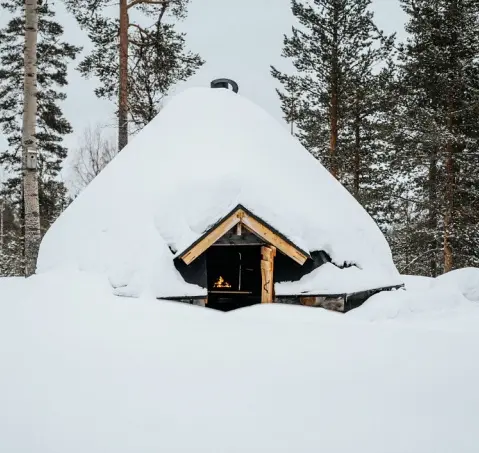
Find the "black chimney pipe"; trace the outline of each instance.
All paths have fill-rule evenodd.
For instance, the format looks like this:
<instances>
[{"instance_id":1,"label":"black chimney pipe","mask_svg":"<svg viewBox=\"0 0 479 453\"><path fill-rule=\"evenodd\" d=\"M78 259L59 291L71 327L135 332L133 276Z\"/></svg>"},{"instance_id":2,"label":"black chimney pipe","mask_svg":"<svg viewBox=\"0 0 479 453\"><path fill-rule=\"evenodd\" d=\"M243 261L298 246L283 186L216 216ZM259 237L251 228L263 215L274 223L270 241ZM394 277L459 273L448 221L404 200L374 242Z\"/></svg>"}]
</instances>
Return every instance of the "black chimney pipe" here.
<instances>
[{"instance_id":1,"label":"black chimney pipe","mask_svg":"<svg viewBox=\"0 0 479 453\"><path fill-rule=\"evenodd\" d=\"M239 88L238 84L234 81L230 79L224 78L219 78L221 79L216 79L211 82L211 88L222 88L229 89L231 85L232 92L238 93L239 89Z\"/></svg>"}]
</instances>

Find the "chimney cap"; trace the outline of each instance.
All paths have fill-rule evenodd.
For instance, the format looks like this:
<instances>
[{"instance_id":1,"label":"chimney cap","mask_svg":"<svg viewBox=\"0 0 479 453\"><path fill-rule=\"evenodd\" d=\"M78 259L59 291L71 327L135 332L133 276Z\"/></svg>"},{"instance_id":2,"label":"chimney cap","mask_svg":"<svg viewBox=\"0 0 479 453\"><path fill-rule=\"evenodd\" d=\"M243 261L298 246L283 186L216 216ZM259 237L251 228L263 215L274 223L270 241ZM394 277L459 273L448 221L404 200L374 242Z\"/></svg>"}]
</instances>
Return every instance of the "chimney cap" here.
<instances>
[{"instance_id":1,"label":"chimney cap","mask_svg":"<svg viewBox=\"0 0 479 453\"><path fill-rule=\"evenodd\" d=\"M220 79L216 79L211 82L211 88L221 88L230 89L230 86L233 92L238 93L239 89L239 88L238 84L234 81L230 79L224 78L218 78Z\"/></svg>"}]
</instances>

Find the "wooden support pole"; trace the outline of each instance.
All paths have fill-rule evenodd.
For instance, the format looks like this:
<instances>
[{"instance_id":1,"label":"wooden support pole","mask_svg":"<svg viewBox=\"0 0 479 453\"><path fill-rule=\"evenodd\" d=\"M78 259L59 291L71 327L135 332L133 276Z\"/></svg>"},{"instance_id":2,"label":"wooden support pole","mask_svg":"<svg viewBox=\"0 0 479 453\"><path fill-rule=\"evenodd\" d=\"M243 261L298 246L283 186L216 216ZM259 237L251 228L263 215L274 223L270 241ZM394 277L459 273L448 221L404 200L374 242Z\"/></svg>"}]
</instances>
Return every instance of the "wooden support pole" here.
<instances>
[{"instance_id":1,"label":"wooden support pole","mask_svg":"<svg viewBox=\"0 0 479 453\"><path fill-rule=\"evenodd\" d=\"M276 248L272 246L262 246L261 251L262 256L261 263L262 286L262 290L261 303L272 303L274 300L274 258L276 254Z\"/></svg>"}]
</instances>

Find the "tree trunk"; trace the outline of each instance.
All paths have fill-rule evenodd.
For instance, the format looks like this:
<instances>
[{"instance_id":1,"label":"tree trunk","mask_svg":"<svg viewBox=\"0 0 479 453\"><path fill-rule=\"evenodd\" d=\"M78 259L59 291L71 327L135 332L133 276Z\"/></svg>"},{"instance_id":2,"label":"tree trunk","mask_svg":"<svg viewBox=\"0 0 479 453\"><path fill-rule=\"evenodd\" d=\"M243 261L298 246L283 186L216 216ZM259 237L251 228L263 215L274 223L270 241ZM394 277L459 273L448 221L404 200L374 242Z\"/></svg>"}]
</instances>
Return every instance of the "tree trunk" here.
<instances>
[{"instance_id":1,"label":"tree trunk","mask_svg":"<svg viewBox=\"0 0 479 453\"><path fill-rule=\"evenodd\" d=\"M406 202L406 210L405 214L406 224L406 230L407 238L413 237L412 236L411 231L410 211L409 200L407 197ZM409 243L406 243L405 252L405 260L406 268L408 268L411 263L410 250L410 248Z\"/></svg>"},{"instance_id":2,"label":"tree trunk","mask_svg":"<svg viewBox=\"0 0 479 453\"><path fill-rule=\"evenodd\" d=\"M453 153L454 147L450 139L446 148L447 155L446 156L446 185L445 198L446 206L444 220L443 255L444 253L444 273L451 271L453 267L453 254L451 241L453 226L453 213L454 191L454 162Z\"/></svg>"},{"instance_id":3,"label":"tree trunk","mask_svg":"<svg viewBox=\"0 0 479 453\"><path fill-rule=\"evenodd\" d=\"M358 201L359 199L360 174L360 154L361 146L360 123L360 117L358 112L356 112L355 122L354 127L355 135L354 158L354 163L353 186L353 194Z\"/></svg>"},{"instance_id":4,"label":"tree trunk","mask_svg":"<svg viewBox=\"0 0 479 453\"><path fill-rule=\"evenodd\" d=\"M36 166L28 165L28 161L37 153L36 140L37 92L37 41L38 23L37 0L25 0L25 37L24 60L24 100L23 123L23 183L25 240L24 244L25 262L25 275L29 276L35 273L40 239L40 222L38 188L38 176Z\"/></svg>"},{"instance_id":5,"label":"tree trunk","mask_svg":"<svg viewBox=\"0 0 479 453\"><path fill-rule=\"evenodd\" d=\"M331 74L331 89L330 122L330 148L331 174L336 178L338 178L339 171L338 167L337 154L338 126L338 114L339 92L338 55L338 29L337 31L338 23L338 8L336 5L334 12L334 21L333 44Z\"/></svg>"},{"instance_id":6,"label":"tree trunk","mask_svg":"<svg viewBox=\"0 0 479 453\"><path fill-rule=\"evenodd\" d=\"M451 241L454 236L454 223L456 219L454 214L455 188L455 170L454 154L458 147L457 141L454 143L451 137L456 135L458 131L456 131L457 119L456 115L464 95L463 90L463 79L464 75L458 64L460 57L456 48L449 56L448 60L449 70L452 71L452 77L447 88L447 106L448 110L447 123L447 127L449 135L446 147L445 179L445 202L444 225L443 247L444 263L444 273L451 271L453 267L453 251ZM449 9L445 12L451 17L458 17L459 12L457 0L448 2ZM453 32L452 40L457 40L456 31Z\"/></svg>"},{"instance_id":7,"label":"tree trunk","mask_svg":"<svg viewBox=\"0 0 479 453\"><path fill-rule=\"evenodd\" d=\"M3 200L1 201L0 202L0 252L3 253L4 239L4 204Z\"/></svg>"},{"instance_id":8,"label":"tree trunk","mask_svg":"<svg viewBox=\"0 0 479 453\"><path fill-rule=\"evenodd\" d=\"M435 250L439 247L436 241L436 237L438 222L438 217L437 194L438 189L437 184L437 167L438 151L436 146L431 150L429 168L428 186L429 192L429 213L428 224L431 236L429 247L430 250ZM438 273L437 264L437 253L432 253L430 257L430 277L436 277Z\"/></svg>"},{"instance_id":9,"label":"tree trunk","mask_svg":"<svg viewBox=\"0 0 479 453\"><path fill-rule=\"evenodd\" d=\"M330 148L331 170L331 174L336 178L338 178L337 148L338 128L338 103L337 88L333 86L333 91L331 101L331 113L330 136Z\"/></svg>"},{"instance_id":10,"label":"tree trunk","mask_svg":"<svg viewBox=\"0 0 479 453\"><path fill-rule=\"evenodd\" d=\"M119 120L118 141L118 150L120 151L128 144L128 27L129 25L127 0L120 0L120 19L119 42L119 99L118 116Z\"/></svg>"}]
</instances>

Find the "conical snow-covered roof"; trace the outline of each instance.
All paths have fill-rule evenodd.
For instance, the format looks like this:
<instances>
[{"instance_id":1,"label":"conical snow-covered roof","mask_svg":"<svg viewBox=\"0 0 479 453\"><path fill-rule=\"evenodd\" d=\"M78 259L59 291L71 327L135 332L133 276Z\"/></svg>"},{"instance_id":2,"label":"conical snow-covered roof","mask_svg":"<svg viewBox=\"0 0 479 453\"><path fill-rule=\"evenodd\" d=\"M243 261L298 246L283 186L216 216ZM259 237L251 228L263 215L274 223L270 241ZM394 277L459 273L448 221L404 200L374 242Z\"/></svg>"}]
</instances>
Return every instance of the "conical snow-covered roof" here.
<instances>
[{"instance_id":1,"label":"conical snow-covered roof","mask_svg":"<svg viewBox=\"0 0 479 453\"><path fill-rule=\"evenodd\" d=\"M88 187L73 202L49 230L42 242L38 265L38 272L69 266L88 271L106 273L118 293L134 295L147 291L158 297L197 295L205 291L197 286L186 284L174 267L173 258L195 241L213 224L239 204L250 210L306 252L325 250L336 265L352 264L371 275L381 276L383 284L398 284L398 277L387 242L373 220L355 200L303 146L262 109L240 95L224 89L192 88L174 97L151 123L145 127Z\"/></svg>"}]
</instances>

